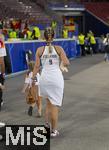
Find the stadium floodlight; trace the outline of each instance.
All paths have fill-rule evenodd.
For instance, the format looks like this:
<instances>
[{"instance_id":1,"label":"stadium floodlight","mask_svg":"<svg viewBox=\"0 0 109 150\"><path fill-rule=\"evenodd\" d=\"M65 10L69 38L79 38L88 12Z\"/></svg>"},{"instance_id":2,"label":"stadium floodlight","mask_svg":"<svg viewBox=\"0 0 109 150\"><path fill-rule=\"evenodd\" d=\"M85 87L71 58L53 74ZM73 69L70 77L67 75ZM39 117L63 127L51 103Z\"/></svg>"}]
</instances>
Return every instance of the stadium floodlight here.
<instances>
[{"instance_id":1,"label":"stadium floodlight","mask_svg":"<svg viewBox=\"0 0 109 150\"><path fill-rule=\"evenodd\" d=\"M67 5L63 6L66 8L69 6Z\"/></svg>"}]
</instances>

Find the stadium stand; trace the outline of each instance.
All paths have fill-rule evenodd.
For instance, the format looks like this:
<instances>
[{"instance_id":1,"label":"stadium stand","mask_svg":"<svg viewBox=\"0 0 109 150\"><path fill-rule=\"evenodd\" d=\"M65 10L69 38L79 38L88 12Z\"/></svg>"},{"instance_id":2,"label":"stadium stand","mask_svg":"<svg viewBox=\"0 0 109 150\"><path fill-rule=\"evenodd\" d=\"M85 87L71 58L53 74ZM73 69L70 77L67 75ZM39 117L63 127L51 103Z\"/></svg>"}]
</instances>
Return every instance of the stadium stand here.
<instances>
[{"instance_id":1,"label":"stadium stand","mask_svg":"<svg viewBox=\"0 0 109 150\"><path fill-rule=\"evenodd\" d=\"M109 3L107 2L101 2L103 3L99 2L93 2L95 3L91 2L87 2L89 3L85 3L85 5L86 9L92 13L103 21L109 24Z\"/></svg>"},{"instance_id":2,"label":"stadium stand","mask_svg":"<svg viewBox=\"0 0 109 150\"><path fill-rule=\"evenodd\" d=\"M44 12L44 11L40 6L33 2L29 0L19 0L21 1L16 0L12 1L14 0L0 0L0 6L1 10L0 8L1 19L8 18L12 18L27 19L36 18L34 19L38 22L42 22L46 21L47 22L51 22L51 17Z\"/></svg>"}]
</instances>

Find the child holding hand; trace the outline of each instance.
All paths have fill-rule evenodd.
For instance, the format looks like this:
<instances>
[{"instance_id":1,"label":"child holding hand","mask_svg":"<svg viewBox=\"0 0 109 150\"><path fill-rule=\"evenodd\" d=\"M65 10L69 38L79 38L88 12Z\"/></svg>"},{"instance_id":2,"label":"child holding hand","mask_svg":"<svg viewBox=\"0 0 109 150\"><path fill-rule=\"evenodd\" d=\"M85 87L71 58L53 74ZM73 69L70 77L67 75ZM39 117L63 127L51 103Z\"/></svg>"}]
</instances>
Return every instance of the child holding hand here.
<instances>
[{"instance_id":1,"label":"child holding hand","mask_svg":"<svg viewBox=\"0 0 109 150\"><path fill-rule=\"evenodd\" d=\"M35 78L33 79L32 80L34 65L35 65L34 61L30 61L28 64L28 72L26 74L24 86L22 92L25 93L27 104L29 105L28 114L30 116L32 116L33 110L33 109L37 103L38 113L38 117L41 117L42 104L41 103L41 97L38 95L40 95L39 82L40 75L38 72Z\"/></svg>"}]
</instances>

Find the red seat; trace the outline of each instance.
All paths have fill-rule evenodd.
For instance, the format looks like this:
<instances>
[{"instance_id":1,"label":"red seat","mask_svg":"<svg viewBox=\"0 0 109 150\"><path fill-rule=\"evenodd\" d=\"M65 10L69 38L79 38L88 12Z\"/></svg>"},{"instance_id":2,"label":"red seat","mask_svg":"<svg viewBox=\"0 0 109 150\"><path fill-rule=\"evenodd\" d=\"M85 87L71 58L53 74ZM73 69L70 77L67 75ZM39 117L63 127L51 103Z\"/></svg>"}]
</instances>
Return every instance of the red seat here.
<instances>
[{"instance_id":1,"label":"red seat","mask_svg":"<svg viewBox=\"0 0 109 150\"><path fill-rule=\"evenodd\" d=\"M85 6L87 10L91 12L98 17L104 21L108 23L109 21L108 16L109 18L109 3L107 2L87 2L89 3L85 3Z\"/></svg>"}]
</instances>

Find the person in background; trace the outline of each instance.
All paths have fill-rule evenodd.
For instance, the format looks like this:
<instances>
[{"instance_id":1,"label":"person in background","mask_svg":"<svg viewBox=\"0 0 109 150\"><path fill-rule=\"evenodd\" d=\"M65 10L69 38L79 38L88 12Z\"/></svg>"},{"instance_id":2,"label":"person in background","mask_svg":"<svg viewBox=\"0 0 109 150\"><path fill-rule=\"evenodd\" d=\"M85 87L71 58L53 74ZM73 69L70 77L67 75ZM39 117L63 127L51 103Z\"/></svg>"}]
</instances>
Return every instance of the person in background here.
<instances>
[{"instance_id":1,"label":"person in background","mask_svg":"<svg viewBox=\"0 0 109 150\"><path fill-rule=\"evenodd\" d=\"M17 31L16 33L15 29L12 29L9 34L9 38L17 38Z\"/></svg>"},{"instance_id":2,"label":"person in background","mask_svg":"<svg viewBox=\"0 0 109 150\"><path fill-rule=\"evenodd\" d=\"M102 52L100 53L104 52L104 43L103 42L105 38L106 37L102 34L99 39L98 42L98 46L99 52Z\"/></svg>"},{"instance_id":3,"label":"person in background","mask_svg":"<svg viewBox=\"0 0 109 150\"><path fill-rule=\"evenodd\" d=\"M24 37L23 31L20 29L18 33L18 38L19 38L23 39Z\"/></svg>"},{"instance_id":4,"label":"person in background","mask_svg":"<svg viewBox=\"0 0 109 150\"><path fill-rule=\"evenodd\" d=\"M5 40L8 40L9 36L8 33L8 29L6 28L4 28L2 33L3 33Z\"/></svg>"},{"instance_id":5,"label":"person in background","mask_svg":"<svg viewBox=\"0 0 109 150\"><path fill-rule=\"evenodd\" d=\"M1 111L1 107L3 104L3 91L4 87L5 75L5 67L4 58L6 55L6 50L4 41L4 37L3 34L0 33L0 109Z\"/></svg>"},{"instance_id":6,"label":"person in background","mask_svg":"<svg viewBox=\"0 0 109 150\"><path fill-rule=\"evenodd\" d=\"M32 33L30 29L28 27L27 31L26 35L27 33L27 39L30 40L32 39L31 35L32 37Z\"/></svg>"},{"instance_id":7,"label":"person in background","mask_svg":"<svg viewBox=\"0 0 109 150\"><path fill-rule=\"evenodd\" d=\"M54 30L57 26L57 23L54 19L51 23L51 26Z\"/></svg>"},{"instance_id":8,"label":"person in background","mask_svg":"<svg viewBox=\"0 0 109 150\"><path fill-rule=\"evenodd\" d=\"M95 45L96 47L96 42L94 34L91 30L87 33L87 40L89 47L89 51L93 51L94 55L96 52L95 47L96 49Z\"/></svg>"},{"instance_id":9,"label":"person in background","mask_svg":"<svg viewBox=\"0 0 109 150\"><path fill-rule=\"evenodd\" d=\"M105 53L104 60L109 62L109 33L107 33L106 36L106 38L104 38L103 42L104 44L105 49L104 47L105 50Z\"/></svg>"},{"instance_id":10,"label":"person in background","mask_svg":"<svg viewBox=\"0 0 109 150\"><path fill-rule=\"evenodd\" d=\"M27 32L28 28L26 26L23 30L23 36L26 41L27 38Z\"/></svg>"},{"instance_id":11,"label":"person in background","mask_svg":"<svg viewBox=\"0 0 109 150\"><path fill-rule=\"evenodd\" d=\"M96 46L95 48L96 42L93 32L90 36L89 41L90 39L90 45L94 54L96 53L96 48L95 50Z\"/></svg>"},{"instance_id":12,"label":"person in background","mask_svg":"<svg viewBox=\"0 0 109 150\"><path fill-rule=\"evenodd\" d=\"M3 29L4 27L4 25L3 20L0 20L0 29Z\"/></svg>"},{"instance_id":13,"label":"person in background","mask_svg":"<svg viewBox=\"0 0 109 150\"><path fill-rule=\"evenodd\" d=\"M33 109L37 103L38 113L38 117L41 117L42 106L41 103L40 91L39 86L35 86L38 85L39 85L39 81L40 75L41 74L37 73L36 77L34 81L35 81L35 85L33 87L32 82L33 70L35 62L34 61L30 61L29 63L28 61L28 72L26 74L24 86L22 90L22 93L25 93L27 104L29 105L28 114L30 116L32 116L33 112Z\"/></svg>"},{"instance_id":14,"label":"person in background","mask_svg":"<svg viewBox=\"0 0 109 150\"><path fill-rule=\"evenodd\" d=\"M81 49L81 55L84 56L86 55L85 50L85 35L82 34L84 33L80 33L78 37L79 44Z\"/></svg>"},{"instance_id":15,"label":"person in background","mask_svg":"<svg viewBox=\"0 0 109 150\"><path fill-rule=\"evenodd\" d=\"M68 38L68 29L64 27L62 31L62 37L64 38Z\"/></svg>"},{"instance_id":16,"label":"person in background","mask_svg":"<svg viewBox=\"0 0 109 150\"><path fill-rule=\"evenodd\" d=\"M42 97L42 98L46 98L46 102L45 119L45 125L46 127L51 125L51 137L55 137L59 135L58 126L58 113L59 109L62 105L63 96L64 90L64 81L62 73L60 67L60 60L62 63L63 67L69 65L69 61L62 47L61 47L57 45L55 46L51 44L53 40L54 36L54 31L51 27L47 27L44 32L44 36L46 40L46 46L39 47L36 52L36 61L33 73L33 82L36 75L38 71L39 73L40 66L42 66L42 69L40 79L40 93Z\"/></svg>"},{"instance_id":17,"label":"person in background","mask_svg":"<svg viewBox=\"0 0 109 150\"><path fill-rule=\"evenodd\" d=\"M51 23L51 27L52 27L55 33L55 37L53 38L56 38L57 32L57 21L55 20L54 19Z\"/></svg>"},{"instance_id":18,"label":"person in background","mask_svg":"<svg viewBox=\"0 0 109 150\"><path fill-rule=\"evenodd\" d=\"M41 34L40 30L37 26L33 28L32 35L31 36L33 40L38 40L40 38Z\"/></svg>"}]
</instances>

